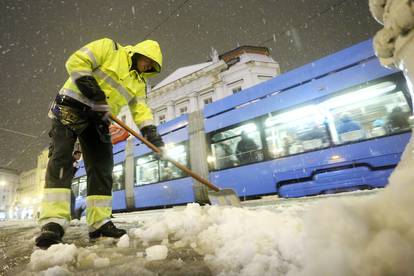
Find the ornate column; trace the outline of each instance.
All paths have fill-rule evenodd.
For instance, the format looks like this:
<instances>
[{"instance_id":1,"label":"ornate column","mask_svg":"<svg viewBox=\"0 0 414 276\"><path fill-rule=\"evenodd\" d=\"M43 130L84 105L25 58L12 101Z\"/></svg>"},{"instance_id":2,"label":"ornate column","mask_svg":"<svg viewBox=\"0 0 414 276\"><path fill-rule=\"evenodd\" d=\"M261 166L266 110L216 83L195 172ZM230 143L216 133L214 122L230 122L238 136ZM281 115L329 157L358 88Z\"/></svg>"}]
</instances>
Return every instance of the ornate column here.
<instances>
[{"instance_id":1,"label":"ornate column","mask_svg":"<svg viewBox=\"0 0 414 276\"><path fill-rule=\"evenodd\" d=\"M194 92L190 94L189 95L189 113L196 111L199 109L198 104L197 94L198 93Z\"/></svg>"},{"instance_id":2,"label":"ornate column","mask_svg":"<svg viewBox=\"0 0 414 276\"><path fill-rule=\"evenodd\" d=\"M170 120L174 118L175 118L175 112L174 103L171 101L170 101L166 103L167 110L166 117L166 121Z\"/></svg>"}]
</instances>

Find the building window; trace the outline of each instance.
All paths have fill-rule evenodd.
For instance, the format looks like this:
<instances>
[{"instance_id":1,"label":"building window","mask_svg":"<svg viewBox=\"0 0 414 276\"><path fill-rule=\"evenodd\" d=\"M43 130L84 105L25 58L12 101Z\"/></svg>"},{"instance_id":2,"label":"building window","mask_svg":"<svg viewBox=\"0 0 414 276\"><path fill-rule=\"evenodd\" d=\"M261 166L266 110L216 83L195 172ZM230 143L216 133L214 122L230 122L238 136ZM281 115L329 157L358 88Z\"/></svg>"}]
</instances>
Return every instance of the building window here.
<instances>
[{"instance_id":1,"label":"building window","mask_svg":"<svg viewBox=\"0 0 414 276\"><path fill-rule=\"evenodd\" d=\"M166 122L166 115L164 114L159 116L158 115L158 120L159 124L162 124Z\"/></svg>"},{"instance_id":2,"label":"building window","mask_svg":"<svg viewBox=\"0 0 414 276\"><path fill-rule=\"evenodd\" d=\"M243 79L239 79L241 80L237 80L229 83L227 85L232 92L232 94L235 94L242 90L242 86L244 81Z\"/></svg>"},{"instance_id":3,"label":"building window","mask_svg":"<svg viewBox=\"0 0 414 276\"><path fill-rule=\"evenodd\" d=\"M232 89L232 93L235 94L242 90L242 89L240 86Z\"/></svg>"},{"instance_id":4,"label":"building window","mask_svg":"<svg viewBox=\"0 0 414 276\"><path fill-rule=\"evenodd\" d=\"M179 109L179 114L182 115L186 113L187 113L187 106L185 106L180 108Z\"/></svg>"},{"instance_id":5,"label":"building window","mask_svg":"<svg viewBox=\"0 0 414 276\"><path fill-rule=\"evenodd\" d=\"M177 117L182 115L188 113L188 110L189 102L187 99L186 101L182 101L176 104L175 107L175 116L177 116Z\"/></svg>"},{"instance_id":6,"label":"building window","mask_svg":"<svg viewBox=\"0 0 414 276\"><path fill-rule=\"evenodd\" d=\"M210 97L208 98L203 99L204 106L205 105L212 103L212 98Z\"/></svg>"},{"instance_id":7,"label":"building window","mask_svg":"<svg viewBox=\"0 0 414 276\"><path fill-rule=\"evenodd\" d=\"M210 90L201 94L200 93L199 100L199 105L201 109L205 107L206 105L211 103L213 102L214 90Z\"/></svg>"}]
</instances>

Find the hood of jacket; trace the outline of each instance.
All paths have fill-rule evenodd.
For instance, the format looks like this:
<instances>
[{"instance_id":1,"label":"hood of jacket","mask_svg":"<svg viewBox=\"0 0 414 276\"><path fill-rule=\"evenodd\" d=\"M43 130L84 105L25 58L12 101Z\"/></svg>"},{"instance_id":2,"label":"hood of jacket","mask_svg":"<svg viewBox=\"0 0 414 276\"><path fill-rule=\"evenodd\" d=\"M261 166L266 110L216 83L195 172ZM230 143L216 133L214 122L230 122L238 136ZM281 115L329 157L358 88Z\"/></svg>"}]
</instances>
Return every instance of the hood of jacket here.
<instances>
[{"instance_id":1,"label":"hood of jacket","mask_svg":"<svg viewBox=\"0 0 414 276\"><path fill-rule=\"evenodd\" d=\"M141 74L145 77L151 77L161 72L162 64L162 54L161 49L157 41L151 40L146 40L139 43L134 46L129 45L124 47L128 52L130 58L131 58L133 54L137 53L145 56L149 58L154 61L155 61L156 64L153 72L145 72Z\"/></svg>"}]
</instances>

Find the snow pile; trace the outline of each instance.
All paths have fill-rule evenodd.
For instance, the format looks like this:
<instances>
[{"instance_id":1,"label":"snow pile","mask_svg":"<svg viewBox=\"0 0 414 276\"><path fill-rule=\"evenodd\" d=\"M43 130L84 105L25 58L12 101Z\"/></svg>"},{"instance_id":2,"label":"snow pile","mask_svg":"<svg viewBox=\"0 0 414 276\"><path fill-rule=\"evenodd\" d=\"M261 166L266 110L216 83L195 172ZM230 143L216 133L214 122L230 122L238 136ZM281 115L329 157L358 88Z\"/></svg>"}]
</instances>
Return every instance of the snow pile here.
<instances>
[{"instance_id":1,"label":"snow pile","mask_svg":"<svg viewBox=\"0 0 414 276\"><path fill-rule=\"evenodd\" d=\"M412 138L403 155L402 160L390 178L390 185L375 197L367 201L354 199L351 203L344 200L331 200L316 206L307 214L304 223L305 241L305 253L303 275L414 275L414 269L414 184L414 138Z\"/></svg>"},{"instance_id":2,"label":"snow pile","mask_svg":"<svg viewBox=\"0 0 414 276\"><path fill-rule=\"evenodd\" d=\"M403 154L402 160L390 179L390 185L371 198L362 197L348 198L332 198L314 206L304 213L304 219L295 208L278 210L280 214L264 210L252 210L211 206L200 207L196 204L190 204L182 211L169 210L160 217L151 219L142 227L133 231L133 235L148 245L161 242L174 248L189 247L204 257L205 262L214 275L414 275L414 205L412 201L414 194L414 137Z\"/></svg>"},{"instance_id":3,"label":"snow pile","mask_svg":"<svg viewBox=\"0 0 414 276\"><path fill-rule=\"evenodd\" d=\"M54 244L46 250L39 249L34 251L31 256L30 262L28 266L31 271L38 272L42 271L47 275L71 275L72 271L78 269L84 270L85 269L97 269L107 267L111 264L109 258L99 256L92 251L98 249L98 247L78 248L73 244Z\"/></svg>"},{"instance_id":4,"label":"snow pile","mask_svg":"<svg viewBox=\"0 0 414 276\"><path fill-rule=\"evenodd\" d=\"M237 275L265 275L284 274L294 268L298 268L300 261L302 228L300 219L284 213L277 214L266 210L254 211L238 208L210 206L201 207L197 204L189 204L184 210L180 211L171 210L164 213L161 217L148 222L144 227L135 230L133 235L148 244L167 240L170 238L173 248L177 248L191 246L198 254L203 255L206 263L214 274Z\"/></svg>"},{"instance_id":5,"label":"snow pile","mask_svg":"<svg viewBox=\"0 0 414 276\"><path fill-rule=\"evenodd\" d=\"M44 276L68 276L73 274L68 270L65 268L59 266L55 266L51 268L50 268L45 271Z\"/></svg>"},{"instance_id":6,"label":"snow pile","mask_svg":"<svg viewBox=\"0 0 414 276\"><path fill-rule=\"evenodd\" d=\"M48 248L48 250L36 250L32 253L31 258L29 265L30 269L36 271L40 271L55 266L70 265L76 263L77 253L77 249L75 245L71 244L55 244Z\"/></svg>"},{"instance_id":7,"label":"snow pile","mask_svg":"<svg viewBox=\"0 0 414 276\"><path fill-rule=\"evenodd\" d=\"M96 246L93 247L85 248L79 248L78 251L78 256L77 260L76 267L81 270L90 269L96 269L100 268L107 267L111 264L109 258L105 257L101 257L92 250L94 250L98 252L102 250L102 249Z\"/></svg>"},{"instance_id":8,"label":"snow pile","mask_svg":"<svg viewBox=\"0 0 414 276\"><path fill-rule=\"evenodd\" d=\"M189 265L180 259L172 260L182 248L195 256L199 254L213 275L386 275L414 275L414 207L414 170L414 136L403 154L402 160L391 177L389 186L371 197L335 197L309 207L303 202L296 201L293 206L288 206L287 201L282 201L270 210L207 206L202 207L197 204L188 204L185 209L175 210L171 209L159 215L152 215L146 219L144 224L137 222L134 216L130 222L140 227L129 231L130 236L124 235L117 244L103 244L90 247L77 249L75 245L61 244L50 247L47 251L37 250L32 254L29 266L35 272L41 271L49 275L63 275L77 271L106 271L131 273L139 271L151 274L145 267L150 261L163 260L174 268ZM152 266L164 265L164 261Z\"/></svg>"},{"instance_id":9,"label":"snow pile","mask_svg":"<svg viewBox=\"0 0 414 276\"><path fill-rule=\"evenodd\" d=\"M119 240L117 243L117 246L123 248L128 248L130 244L129 236L126 234L124 234Z\"/></svg>"},{"instance_id":10,"label":"snow pile","mask_svg":"<svg viewBox=\"0 0 414 276\"><path fill-rule=\"evenodd\" d=\"M164 245L156 245L150 247L145 250L146 254L146 259L149 261L159 260L163 260L167 258L168 254L168 248Z\"/></svg>"},{"instance_id":11,"label":"snow pile","mask_svg":"<svg viewBox=\"0 0 414 276\"><path fill-rule=\"evenodd\" d=\"M111 261L107 258L103 258L98 257L94 258L94 267L99 268L105 267L109 266L110 262Z\"/></svg>"}]
</instances>

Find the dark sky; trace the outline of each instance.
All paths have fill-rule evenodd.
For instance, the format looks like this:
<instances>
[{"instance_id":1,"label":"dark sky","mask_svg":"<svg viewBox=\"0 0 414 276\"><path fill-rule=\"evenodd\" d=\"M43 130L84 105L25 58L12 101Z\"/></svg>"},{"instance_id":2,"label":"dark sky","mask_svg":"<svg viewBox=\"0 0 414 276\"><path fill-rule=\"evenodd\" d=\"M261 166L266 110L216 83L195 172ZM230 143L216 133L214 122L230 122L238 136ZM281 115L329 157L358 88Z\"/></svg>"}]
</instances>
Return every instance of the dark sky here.
<instances>
[{"instance_id":1,"label":"dark sky","mask_svg":"<svg viewBox=\"0 0 414 276\"><path fill-rule=\"evenodd\" d=\"M281 65L282 73L372 37L380 27L369 13L368 0L249 0L165 0L161 1L141 0L137 1L127 0L80 0L76 1L64 0L1 0L0 5L0 77L1 83L0 120L0 167L22 170L34 168L39 152L49 144L48 132L50 123L47 114L48 105L68 76L63 65L71 53L91 41L105 37L112 38L122 44L135 44L147 37L160 42L164 57L163 74L151 82L155 84L180 67L207 61L212 46L222 53L241 45L256 45L270 47L273 58Z\"/></svg>"}]
</instances>

